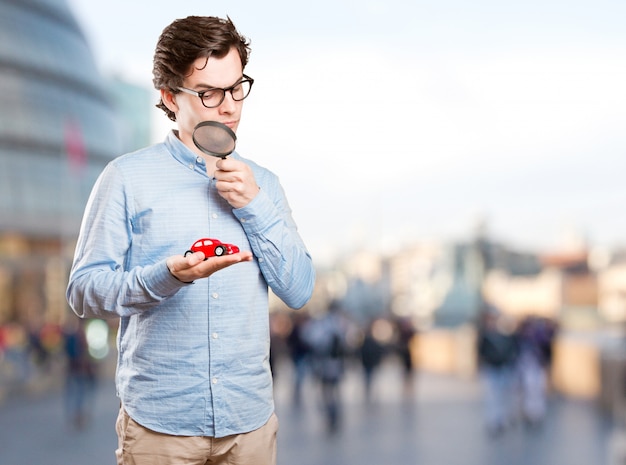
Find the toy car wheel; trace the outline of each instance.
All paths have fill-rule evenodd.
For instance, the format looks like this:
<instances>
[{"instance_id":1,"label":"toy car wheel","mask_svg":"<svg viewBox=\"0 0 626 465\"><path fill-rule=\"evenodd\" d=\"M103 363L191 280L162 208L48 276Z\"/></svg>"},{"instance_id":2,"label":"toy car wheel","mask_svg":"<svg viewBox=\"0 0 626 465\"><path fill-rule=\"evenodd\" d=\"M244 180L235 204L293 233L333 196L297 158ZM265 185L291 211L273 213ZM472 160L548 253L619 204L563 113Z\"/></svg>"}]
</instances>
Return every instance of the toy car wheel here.
<instances>
[{"instance_id":1,"label":"toy car wheel","mask_svg":"<svg viewBox=\"0 0 626 465\"><path fill-rule=\"evenodd\" d=\"M217 246L215 249L214 254L215 252L215 256L219 256L223 255L226 251L226 248L222 246Z\"/></svg>"},{"instance_id":2,"label":"toy car wheel","mask_svg":"<svg viewBox=\"0 0 626 465\"><path fill-rule=\"evenodd\" d=\"M193 254L193 251L192 250L188 250L184 253L184 257L186 257L191 254Z\"/></svg>"}]
</instances>

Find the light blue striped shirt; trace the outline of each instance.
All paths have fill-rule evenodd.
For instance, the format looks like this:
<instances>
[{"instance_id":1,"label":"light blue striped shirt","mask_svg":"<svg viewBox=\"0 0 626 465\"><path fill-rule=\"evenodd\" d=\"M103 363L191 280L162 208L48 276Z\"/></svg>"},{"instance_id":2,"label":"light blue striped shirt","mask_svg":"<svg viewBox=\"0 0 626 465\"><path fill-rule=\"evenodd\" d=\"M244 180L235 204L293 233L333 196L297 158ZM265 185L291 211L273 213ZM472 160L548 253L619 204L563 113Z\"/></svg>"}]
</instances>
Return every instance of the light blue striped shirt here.
<instances>
[{"instance_id":1,"label":"light blue striped shirt","mask_svg":"<svg viewBox=\"0 0 626 465\"><path fill-rule=\"evenodd\" d=\"M244 208L234 209L218 195L212 178L207 175L205 161L190 150L171 131L164 142L115 159L103 171L94 187L86 208L78 240L67 291L67 299L73 310L81 317L121 316L118 337L117 393L130 416L145 427L160 432L176 435L221 437L251 431L263 425L274 411L271 373L269 363L268 287L291 308L301 308L312 294L315 277L312 261L299 235L277 175L234 153L229 156L249 163L261 189L252 202ZM169 273L165 260L170 256L184 253L198 238L211 237L253 252L254 260L236 264L192 284L181 283Z\"/></svg>"}]
</instances>

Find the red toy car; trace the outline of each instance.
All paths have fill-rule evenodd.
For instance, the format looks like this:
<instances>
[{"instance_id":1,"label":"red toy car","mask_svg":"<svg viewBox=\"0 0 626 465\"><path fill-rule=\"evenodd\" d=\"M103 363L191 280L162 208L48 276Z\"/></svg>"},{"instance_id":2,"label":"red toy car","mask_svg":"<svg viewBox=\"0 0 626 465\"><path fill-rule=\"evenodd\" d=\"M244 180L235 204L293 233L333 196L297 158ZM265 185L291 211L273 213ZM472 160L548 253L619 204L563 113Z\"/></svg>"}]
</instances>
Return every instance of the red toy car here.
<instances>
[{"instance_id":1,"label":"red toy car","mask_svg":"<svg viewBox=\"0 0 626 465\"><path fill-rule=\"evenodd\" d=\"M221 256L225 254L231 254L238 253L240 250L238 246L230 244L223 243L217 239L209 238L204 238L195 242L190 249L185 252L184 256L200 251L204 253L206 258L214 256Z\"/></svg>"}]
</instances>

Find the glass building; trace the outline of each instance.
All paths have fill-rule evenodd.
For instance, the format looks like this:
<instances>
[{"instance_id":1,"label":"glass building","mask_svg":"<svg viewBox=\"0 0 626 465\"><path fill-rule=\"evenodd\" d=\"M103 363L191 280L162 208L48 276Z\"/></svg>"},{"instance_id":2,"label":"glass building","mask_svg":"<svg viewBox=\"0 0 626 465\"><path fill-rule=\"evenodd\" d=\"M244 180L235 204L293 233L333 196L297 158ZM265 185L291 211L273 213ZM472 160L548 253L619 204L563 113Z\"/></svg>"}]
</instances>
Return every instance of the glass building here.
<instances>
[{"instance_id":1,"label":"glass building","mask_svg":"<svg viewBox=\"0 0 626 465\"><path fill-rule=\"evenodd\" d=\"M84 207L95 180L107 162L121 153L120 120L106 82L99 72L85 37L65 0L0 0L0 145L0 325L9 322L62 321L67 311L64 294L69 266Z\"/></svg>"}]
</instances>

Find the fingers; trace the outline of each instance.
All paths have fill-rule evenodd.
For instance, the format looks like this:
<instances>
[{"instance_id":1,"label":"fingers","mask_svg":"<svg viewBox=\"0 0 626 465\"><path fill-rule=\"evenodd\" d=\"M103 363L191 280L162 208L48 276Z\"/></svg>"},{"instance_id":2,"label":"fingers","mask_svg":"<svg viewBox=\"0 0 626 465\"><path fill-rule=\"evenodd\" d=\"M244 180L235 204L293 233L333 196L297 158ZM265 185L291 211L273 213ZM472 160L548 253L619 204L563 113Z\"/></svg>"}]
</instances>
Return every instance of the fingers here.
<instances>
[{"instance_id":1,"label":"fingers","mask_svg":"<svg viewBox=\"0 0 626 465\"><path fill-rule=\"evenodd\" d=\"M224 160L222 159L217 161L216 169L213 176L216 181L216 188L221 192L229 192L242 191L245 187L246 180L248 176L246 169L247 165L241 163L233 160Z\"/></svg>"},{"instance_id":2,"label":"fingers","mask_svg":"<svg viewBox=\"0 0 626 465\"><path fill-rule=\"evenodd\" d=\"M250 261L254 258L250 251L243 251L238 253L229 255L225 255L218 257L210 257L205 261L205 256L202 252L198 252L188 255L187 257L179 256L170 257L167 261L167 266L171 274L179 280L188 283L203 278L208 277L214 273L237 263Z\"/></svg>"},{"instance_id":3,"label":"fingers","mask_svg":"<svg viewBox=\"0 0 626 465\"><path fill-rule=\"evenodd\" d=\"M219 159L216 163L216 167L213 176L217 181L240 183L245 183L255 178L250 167L244 162L232 159Z\"/></svg>"},{"instance_id":4,"label":"fingers","mask_svg":"<svg viewBox=\"0 0 626 465\"><path fill-rule=\"evenodd\" d=\"M217 160L216 165L217 170L224 172L233 171L237 169L243 162L230 158L221 158Z\"/></svg>"},{"instance_id":5,"label":"fingers","mask_svg":"<svg viewBox=\"0 0 626 465\"><path fill-rule=\"evenodd\" d=\"M234 208L240 208L246 206L257 194L259 189L251 169L247 164L237 160L221 159L216 164L216 171L214 172L215 186L219 194Z\"/></svg>"},{"instance_id":6,"label":"fingers","mask_svg":"<svg viewBox=\"0 0 626 465\"><path fill-rule=\"evenodd\" d=\"M234 160L228 160L220 159L217 163L213 176L218 182L227 183L232 183L243 182L248 176L249 169L247 165L241 162Z\"/></svg>"},{"instance_id":7,"label":"fingers","mask_svg":"<svg viewBox=\"0 0 626 465\"><path fill-rule=\"evenodd\" d=\"M192 267L205 260L205 258L206 258L204 253L200 251L198 251L187 256L187 263L189 267Z\"/></svg>"},{"instance_id":8,"label":"fingers","mask_svg":"<svg viewBox=\"0 0 626 465\"><path fill-rule=\"evenodd\" d=\"M179 255L173 256L168 258L166 262L169 270L174 276L178 277L177 274L189 269L204 261L205 257L204 252L196 252L185 256Z\"/></svg>"},{"instance_id":9,"label":"fingers","mask_svg":"<svg viewBox=\"0 0 626 465\"><path fill-rule=\"evenodd\" d=\"M210 257L193 267L192 270L196 273L196 277L193 279L199 279L211 276L212 274L235 264L246 261L252 261L252 253L248 251L228 255L224 255L217 257Z\"/></svg>"}]
</instances>

